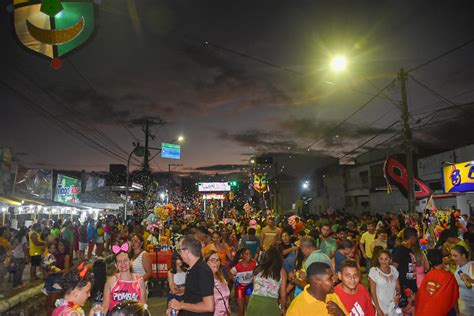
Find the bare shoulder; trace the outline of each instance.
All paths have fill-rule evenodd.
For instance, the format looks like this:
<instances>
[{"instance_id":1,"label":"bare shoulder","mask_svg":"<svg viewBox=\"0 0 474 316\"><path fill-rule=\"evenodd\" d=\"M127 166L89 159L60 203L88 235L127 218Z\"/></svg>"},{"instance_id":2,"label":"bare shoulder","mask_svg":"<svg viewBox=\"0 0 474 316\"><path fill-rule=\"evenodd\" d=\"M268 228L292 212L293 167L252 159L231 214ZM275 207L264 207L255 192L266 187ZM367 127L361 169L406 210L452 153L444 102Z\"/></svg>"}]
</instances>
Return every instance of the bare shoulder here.
<instances>
[{"instance_id":1,"label":"bare shoulder","mask_svg":"<svg viewBox=\"0 0 474 316\"><path fill-rule=\"evenodd\" d=\"M117 281L117 277L114 273L114 275L108 276L107 279L107 284L110 285L111 285Z\"/></svg>"}]
</instances>

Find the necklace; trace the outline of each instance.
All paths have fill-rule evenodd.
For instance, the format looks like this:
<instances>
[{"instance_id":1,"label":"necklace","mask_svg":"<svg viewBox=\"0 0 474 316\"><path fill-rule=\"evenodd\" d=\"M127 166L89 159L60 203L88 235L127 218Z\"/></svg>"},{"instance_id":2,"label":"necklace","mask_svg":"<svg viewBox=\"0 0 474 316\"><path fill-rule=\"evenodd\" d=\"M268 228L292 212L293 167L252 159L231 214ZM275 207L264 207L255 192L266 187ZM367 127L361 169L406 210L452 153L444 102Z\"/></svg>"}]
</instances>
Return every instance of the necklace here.
<instances>
[{"instance_id":1,"label":"necklace","mask_svg":"<svg viewBox=\"0 0 474 316\"><path fill-rule=\"evenodd\" d=\"M84 314L84 312L82 308L78 305L74 303L69 301L67 304L67 307L74 310L79 312L80 313Z\"/></svg>"},{"instance_id":2,"label":"necklace","mask_svg":"<svg viewBox=\"0 0 474 316\"><path fill-rule=\"evenodd\" d=\"M81 315L85 315L84 311L81 306L70 301L66 301L65 299L59 299L55 302L55 306L57 307L64 306L71 310L75 311Z\"/></svg>"}]
</instances>

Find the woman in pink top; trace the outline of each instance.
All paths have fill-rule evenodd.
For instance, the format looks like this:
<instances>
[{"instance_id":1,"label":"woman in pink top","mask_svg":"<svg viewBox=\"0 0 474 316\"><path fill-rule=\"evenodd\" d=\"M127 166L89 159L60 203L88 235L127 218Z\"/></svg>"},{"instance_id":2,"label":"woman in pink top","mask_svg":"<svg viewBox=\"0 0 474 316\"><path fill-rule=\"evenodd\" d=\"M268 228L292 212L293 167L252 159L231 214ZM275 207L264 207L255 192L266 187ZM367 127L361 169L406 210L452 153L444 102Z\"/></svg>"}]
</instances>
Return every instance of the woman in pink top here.
<instances>
[{"instance_id":1,"label":"woman in pink top","mask_svg":"<svg viewBox=\"0 0 474 316\"><path fill-rule=\"evenodd\" d=\"M104 311L110 311L118 304L122 301L138 301L146 305L145 285L142 277L130 272L131 264L128 253L129 250L128 243L125 243L121 246L115 245L111 248L114 254L115 264L118 273L108 277L104 289L104 299L102 307Z\"/></svg>"},{"instance_id":2,"label":"woman in pink top","mask_svg":"<svg viewBox=\"0 0 474 316\"><path fill-rule=\"evenodd\" d=\"M90 278L87 274L88 267L83 264L82 264L77 268L72 269L65 273L61 281L61 286L65 293L64 298L56 300L56 308L52 311L52 316L86 316L82 308L85 304L90 295L91 283ZM93 316L94 312L100 310L100 307L90 309L89 316Z\"/></svg>"},{"instance_id":3,"label":"woman in pink top","mask_svg":"<svg viewBox=\"0 0 474 316\"><path fill-rule=\"evenodd\" d=\"M229 302L230 291L226 281L222 272L220 269L221 262L218 253L212 250L205 254L205 259L207 263L211 269L214 275L214 299L215 305L214 316L226 316L230 315Z\"/></svg>"}]
</instances>

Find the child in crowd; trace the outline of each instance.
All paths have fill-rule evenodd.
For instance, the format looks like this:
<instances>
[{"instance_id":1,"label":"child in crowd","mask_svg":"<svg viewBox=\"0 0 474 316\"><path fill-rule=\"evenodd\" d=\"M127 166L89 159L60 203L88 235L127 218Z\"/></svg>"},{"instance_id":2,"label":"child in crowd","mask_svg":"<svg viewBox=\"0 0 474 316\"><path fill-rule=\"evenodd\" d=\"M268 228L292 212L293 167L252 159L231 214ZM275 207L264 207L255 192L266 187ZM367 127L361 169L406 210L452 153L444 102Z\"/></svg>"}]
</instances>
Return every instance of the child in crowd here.
<instances>
[{"instance_id":1,"label":"child in crowd","mask_svg":"<svg viewBox=\"0 0 474 316\"><path fill-rule=\"evenodd\" d=\"M64 276L61 282L61 286L64 291L64 297L56 301L56 307L51 316L86 316L83 307L90 295L91 285L90 276L87 274L88 268L83 262L77 269L75 268L68 271ZM97 306L90 310L89 316L93 316L95 311L100 311L101 307Z\"/></svg>"},{"instance_id":2,"label":"child in crowd","mask_svg":"<svg viewBox=\"0 0 474 316\"><path fill-rule=\"evenodd\" d=\"M54 274L48 275L47 271L48 272L56 272L62 270L56 266L56 260L55 256L57 249L55 243L49 243L47 250L42 256L42 265L45 276L46 274L45 281L45 287L41 290L43 294L48 295L48 291L49 292L57 291L61 289L59 285L55 282L58 280L58 275Z\"/></svg>"}]
</instances>

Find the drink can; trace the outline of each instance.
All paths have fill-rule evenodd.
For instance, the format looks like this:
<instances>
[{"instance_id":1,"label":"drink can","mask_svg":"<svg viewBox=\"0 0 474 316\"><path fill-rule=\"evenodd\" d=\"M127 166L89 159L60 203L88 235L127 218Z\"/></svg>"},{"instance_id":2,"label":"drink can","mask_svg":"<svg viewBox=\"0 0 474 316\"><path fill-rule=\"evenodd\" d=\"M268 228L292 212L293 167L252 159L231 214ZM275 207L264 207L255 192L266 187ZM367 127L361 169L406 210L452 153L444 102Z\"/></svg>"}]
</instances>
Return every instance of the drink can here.
<instances>
[{"instance_id":1,"label":"drink can","mask_svg":"<svg viewBox=\"0 0 474 316\"><path fill-rule=\"evenodd\" d=\"M95 304L93 308L94 308L93 316L105 316L105 314L102 309L101 304Z\"/></svg>"},{"instance_id":2,"label":"drink can","mask_svg":"<svg viewBox=\"0 0 474 316\"><path fill-rule=\"evenodd\" d=\"M170 316L177 316L178 315L178 311L174 309L171 309Z\"/></svg>"}]
</instances>

